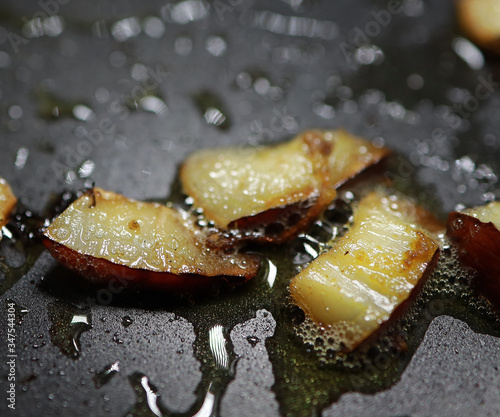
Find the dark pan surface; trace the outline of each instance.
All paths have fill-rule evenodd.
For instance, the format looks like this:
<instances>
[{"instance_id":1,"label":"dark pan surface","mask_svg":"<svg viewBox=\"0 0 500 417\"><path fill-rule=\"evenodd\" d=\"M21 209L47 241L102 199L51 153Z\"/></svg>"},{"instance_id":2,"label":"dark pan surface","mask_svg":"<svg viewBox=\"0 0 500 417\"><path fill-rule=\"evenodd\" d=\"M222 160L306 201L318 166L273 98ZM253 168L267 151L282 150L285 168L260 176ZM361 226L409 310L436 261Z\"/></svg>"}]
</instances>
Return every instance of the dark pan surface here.
<instances>
[{"instance_id":1,"label":"dark pan surface","mask_svg":"<svg viewBox=\"0 0 500 417\"><path fill-rule=\"evenodd\" d=\"M497 177L500 154L500 97L493 63L466 62L457 52L465 44L455 24L453 1L286 0L271 2L244 0L122 3L87 1L20 2L9 0L0 5L0 171L20 198L19 221L9 226L14 236L0 242L2 301L2 393L8 389L7 308L15 304L16 410L7 410L6 393L0 401L0 415L39 416L209 415L232 416L471 416L500 415L500 327L483 303L460 293L460 285L421 304L408 336L408 351L386 365L380 361L353 371L323 368L291 331L291 317L284 304L286 281L296 266L277 262L279 274L273 287L262 277L245 288L223 296L194 301L177 300L160 294L135 293L124 287L91 289L55 263L28 232L39 226L33 218L44 214L62 192L77 192L92 183L137 199L180 200L176 179L178 166L189 153L202 147L277 142L308 128L344 128L394 149L405 157L396 160L391 174L442 214L462 205L478 205L499 196ZM218 357L210 354L210 336L227 344ZM280 248L270 258L292 258L291 248ZM42 5L57 16L47 20Z\"/></svg>"}]
</instances>

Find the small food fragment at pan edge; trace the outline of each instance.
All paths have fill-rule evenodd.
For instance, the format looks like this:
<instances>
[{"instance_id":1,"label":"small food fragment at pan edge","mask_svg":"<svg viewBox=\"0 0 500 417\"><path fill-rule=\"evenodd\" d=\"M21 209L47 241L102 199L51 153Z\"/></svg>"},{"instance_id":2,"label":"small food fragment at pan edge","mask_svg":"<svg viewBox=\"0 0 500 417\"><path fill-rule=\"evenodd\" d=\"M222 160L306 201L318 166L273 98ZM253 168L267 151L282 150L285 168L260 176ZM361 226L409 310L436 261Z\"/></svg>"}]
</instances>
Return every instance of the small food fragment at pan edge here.
<instances>
[{"instance_id":1,"label":"small food fragment at pan edge","mask_svg":"<svg viewBox=\"0 0 500 417\"><path fill-rule=\"evenodd\" d=\"M66 267L80 274L95 283L105 283L114 278L131 285L176 292L195 292L220 285L233 286L244 282L256 275L260 266L260 258L245 254L227 254L219 250L208 247L205 242L206 235L197 228L188 214L160 204L139 202L99 188L95 188L79 198L54 220L44 233L44 243L54 258Z\"/></svg>"},{"instance_id":2,"label":"small food fragment at pan edge","mask_svg":"<svg viewBox=\"0 0 500 417\"><path fill-rule=\"evenodd\" d=\"M308 227L335 198L335 189L367 167L378 162L391 152L386 148L378 148L362 138L355 137L344 131L321 131L311 130L301 134L290 141L275 145L252 148L229 148L202 150L190 155L181 167L180 176L184 192L193 198L195 207L201 208L207 218L212 220L218 228L240 232L245 238L275 243L281 243L291 239Z\"/></svg>"},{"instance_id":3,"label":"small food fragment at pan edge","mask_svg":"<svg viewBox=\"0 0 500 417\"><path fill-rule=\"evenodd\" d=\"M17 202L17 200L10 187L6 180L0 177L0 241L2 238L1 228L7 224L9 220L11 214Z\"/></svg>"},{"instance_id":4,"label":"small food fragment at pan edge","mask_svg":"<svg viewBox=\"0 0 500 417\"><path fill-rule=\"evenodd\" d=\"M479 273L474 279L474 286L500 310L500 202L495 201L484 206L476 207L458 212L449 213L447 224L447 234L453 243L457 246L460 259L467 265L474 268Z\"/></svg>"},{"instance_id":5,"label":"small food fragment at pan edge","mask_svg":"<svg viewBox=\"0 0 500 417\"><path fill-rule=\"evenodd\" d=\"M500 53L500 5L498 0L457 0L457 14L459 23L462 29L469 38L479 46L494 52Z\"/></svg>"},{"instance_id":6,"label":"small food fragment at pan edge","mask_svg":"<svg viewBox=\"0 0 500 417\"><path fill-rule=\"evenodd\" d=\"M351 229L329 250L314 260L290 282L291 296L307 315L326 331L344 351L351 351L375 333L390 319L399 315L419 289L437 262L439 254L439 246L435 237L421 226L430 225L435 229L437 222L431 214L403 196L390 195L377 191L369 194L361 200L355 212Z\"/></svg>"}]
</instances>

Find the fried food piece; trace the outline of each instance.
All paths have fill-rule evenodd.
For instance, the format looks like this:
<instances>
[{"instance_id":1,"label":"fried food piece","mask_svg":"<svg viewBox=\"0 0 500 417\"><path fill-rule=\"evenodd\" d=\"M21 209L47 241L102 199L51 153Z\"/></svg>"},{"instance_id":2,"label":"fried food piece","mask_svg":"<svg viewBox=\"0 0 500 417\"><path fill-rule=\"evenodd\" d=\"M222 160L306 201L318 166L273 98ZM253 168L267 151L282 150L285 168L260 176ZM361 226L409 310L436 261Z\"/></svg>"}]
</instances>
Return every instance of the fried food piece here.
<instances>
[{"instance_id":1,"label":"fried food piece","mask_svg":"<svg viewBox=\"0 0 500 417\"><path fill-rule=\"evenodd\" d=\"M500 3L496 0L457 0L457 12L459 24L468 37L479 46L500 54Z\"/></svg>"},{"instance_id":2,"label":"fried food piece","mask_svg":"<svg viewBox=\"0 0 500 417\"><path fill-rule=\"evenodd\" d=\"M379 192L372 192L362 199L355 211L352 228L326 252L314 260L290 282L290 291L293 299L318 325L330 329L337 343L347 351L351 351L379 330L384 324L400 313L411 296L417 292L436 263L439 255L439 247L436 239L420 225L421 218L426 224L431 215L422 216L422 208L418 208L413 202L401 196L389 195Z\"/></svg>"},{"instance_id":3,"label":"fried food piece","mask_svg":"<svg viewBox=\"0 0 500 417\"><path fill-rule=\"evenodd\" d=\"M8 183L4 179L0 177L0 229L8 223L11 214L17 202L17 200L10 187ZM0 231L0 239L1 241L2 235Z\"/></svg>"},{"instance_id":4,"label":"fried food piece","mask_svg":"<svg viewBox=\"0 0 500 417\"><path fill-rule=\"evenodd\" d=\"M203 150L190 155L181 167L180 177L185 193L193 198L195 206L202 208L206 217L214 221L215 225L222 230L237 230L244 233L238 237L246 239L245 232L253 232L255 240L279 243L289 240L305 229L336 196L335 189L367 167L377 162L390 152L386 149L380 149L363 139L355 137L342 131L308 131L287 142L278 145L253 148L231 148Z\"/></svg>"},{"instance_id":5,"label":"fried food piece","mask_svg":"<svg viewBox=\"0 0 500 417\"><path fill-rule=\"evenodd\" d=\"M474 283L478 290L498 308L500 308L500 202L492 202L487 205L450 213L447 222L447 234L459 250L459 256L465 264L475 269L480 273L474 278Z\"/></svg>"},{"instance_id":6,"label":"fried food piece","mask_svg":"<svg viewBox=\"0 0 500 417\"><path fill-rule=\"evenodd\" d=\"M120 277L132 284L157 289L179 292L193 292L224 284L230 285L243 283L256 275L260 265L259 258L244 254L228 254L207 246L206 235L195 226L193 219L186 214L170 207L154 203L139 202L99 188L95 188L70 205L61 215L57 217L44 233L44 243L54 258L66 267L97 283L104 283L115 277Z\"/></svg>"},{"instance_id":7,"label":"fried food piece","mask_svg":"<svg viewBox=\"0 0 500 417\"><path fill-rule=\"evenodd\" d=\"M334 131L323 131L324 139L333 145L333 149L329 157L328 164L330 171L330 182L337 188L369 167L379 162L391 154L390 149L385 147L378 148L368 141L362 138L353 135L342 129Z\"/></svg>"}]
</instances>

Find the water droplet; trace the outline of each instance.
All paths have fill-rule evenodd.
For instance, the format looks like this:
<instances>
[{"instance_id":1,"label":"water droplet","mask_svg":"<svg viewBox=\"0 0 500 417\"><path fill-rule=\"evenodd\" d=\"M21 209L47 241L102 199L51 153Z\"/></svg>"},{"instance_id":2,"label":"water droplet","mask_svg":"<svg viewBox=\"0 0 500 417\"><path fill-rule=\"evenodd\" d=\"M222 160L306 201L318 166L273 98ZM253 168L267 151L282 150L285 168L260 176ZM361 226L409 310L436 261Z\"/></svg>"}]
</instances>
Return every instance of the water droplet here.
<instances>
[{"instance_id":1,"label":"water droplet","mask_svg":"<svg viewBox=\"0 0 500 417\"><path fill-rule=\"evenodd\" d=\"M133 319L129 316L127 315L122 318L122 324L124 327L128 327L133 323Z\"/></svg>"},{"instance_id":2,"label":"water droplet","mask_svg":"<svg viewBox=\"0 0 500 417\"><path fill-rule=\"evenodd\" d=\"M384 54L382 50L378 46L374 45L366 45L359 48L355 51L354 56L355 60L360 64L364 65L379 64L383 62L384 58Z\"/></svg>"},{"instance_id":3,"label":"water droplet","mask_svg":"<svg viewBox=\"0 0 500 417\"><path fill-rule=\"evenodd\" d=\"M260 339L258 337L254 336L249 336L245 339L252 345L250 346L255 347L260 341Z\"/></svg>"},{"instance_id":4,"label":"water droplet","mask_svg":"<svg viewBox=\"0 0 500 417\"><path fill-rule=\"evenodd\" d=\"M139 35L141 31L140 23L137 17L131 17L120 20L112 25L111 32L113 36L118 42L122 42L128 39L135 37Z\"/></svg>"},{"instance_id":5,"label":"water droplet","mask_svg":"<svg viewBox=\"0 0 500 417\"><path fill-rule=\"evenodd\" d=\"M221 101L213 94L207 91L203 91L193 97L198 108L202 114L204 119L206 123L217 127L224 130L230 128L230 122Z\"/></svg>"},{"instance_id":6,"label":"water droplet","mask_svg":"<svg viewBox=\"0 0 500 417\"><path fill-rule=\"evenodd\" d=\"M164 12L170 15L167 18L178 24L187 24L187 23L204 19L208 14L208 7L203 1L199 0L183 0L173 5L169 4L170 8L164 8Z\"/></svg>"},{"instance_id":7,"label":"water droplet","mask_svg":"<svg viewBox=\"0 0 500 417\"><path fill-rule=\"evenodd\" d=\"M126 415L131 417L136 416L141 416L153 414L158 417L162 417L164 415L170 415L165 409L165 408L160 402L157 394L158 390L149 381L148 377L141 373L137 372L129 376L129 381L133 388L136 394L137 400L136 404L130 409Z\"/></svg>"},{"instance_id":8,"label":"water droplet","mask_svg":"<svg viewBox=\"0 0 500 417\"><path fill-rule=\"evenodd\" d=\"M52 326L50 330L51 341L60 348L63 353L68 356L74 358L78 357L81 349L79 340L82 333L92 328L90 308L82 309L67 303L58 302L49 304L48 309L49 317L52 322Z\"/></svg>"},{"instance_id":9,"label":"water droplet","mask_svg":"<svg viewBox=\"0 0 500 417\"><path fill-rule=\"evenodd\" d=\"M8 112L9 117L13 119L19 119L23 116L23 112L22 108L18 105L11 105L13 106L9 107Z\"/></svg>"},{"instance_id":10,"label":"water droplet","mask_svg":"<svg viewBox=\"0 0 500 417\"><path fill-rule=\"evenodd\" d=\"M95 164L92 160L88 160L84 162L83 162L78 171L79 176L82 178L87 178L91 175L95 168Z\"/></svg>"},{"instance_id":11,"label":"water droplet","mask_svg":"<svg viewBox=\"0 0 500 417\"><path fill-rule=\"evenodd\" d=\"M424 85L424 80L422 76L418 74L414 73L408 76L407 81L407 85L413 90L420 90Z\"/></svg>"},{"instance_id":12,"label":"water droplet","mask_svg":"<svg viewBox=\"0 0 500 417\"><path fill-rule=\"evenodd\" d=\"M143 24L143 30L146 35L152 38L158 39L162 37L165 31L165 26L161 19L157 17L151 16L144 19Z\"/></svg>"},{"instance_id":13,"label":"water droplet","mask_svg":"<svg viewBox=\"0 0 500 417\"><path fill-rule=\"evenodd\" d=\"M212 36L208 37L205 43L205 47L208 52L212 55L217 57L221 56L225 53L227 48L227 44L226 42L222 37L218 36Z\"/></svg>"},{"instance_id":14,"label":"water droplet","mask_svg":"<svg viewBox=\"0 0 500 417\"><path fill-rule=\"evenodd\" d=\"M72 112L73 116L77 119L83 121L90 121L94 119L95 117L95 113L87 106L82 104L78 104L73 107Z\"/></svg>"},{"instance_id":15,"label":"water droplet","mask_svg":"<svg viewBox=\"0 0 500 417\"><path fill-rule=\"evenodd\" d=\"M16 154L15 167L19 170L23 169L28 159L29 153L29 152L28 148L21 147L23 148L19 148Z\"/></svg>"},{"instance_id":16,"label":"water droplet","mask_svg":"<svg viewBox=\"0 0 500 417\"><path fill-rule=\"evenodd\" d=\"M119 371L119 361L117 361L113 363L108 365L102 370L97 373L96 374L93 378L94 381L97 389L108 383Z\"/></svg>"},{"instance_id":17,"label":"water droplet","mask_svg":"<svg viewBox=\"0 0 500 417\"><path fill-rule=\"evenodd\" d=\"M155 96L150 95L144 97L139 100L139 109L144 111L149 112L156 114L160 116L164 116L167 112L167 106L165 102L160 98Z\"/></svg>"},{"instance_id":18,"label":"water droplet","mask_svg":"<svg viewBox=\"0 0 500 417\"><path fill-rule=\"evenodd\" d=\"M115 333L113 336L113 341L117 343L118 344L122 344L124 343L122 339L119 337L119 333Z\"/></svg>"}]
</instances>

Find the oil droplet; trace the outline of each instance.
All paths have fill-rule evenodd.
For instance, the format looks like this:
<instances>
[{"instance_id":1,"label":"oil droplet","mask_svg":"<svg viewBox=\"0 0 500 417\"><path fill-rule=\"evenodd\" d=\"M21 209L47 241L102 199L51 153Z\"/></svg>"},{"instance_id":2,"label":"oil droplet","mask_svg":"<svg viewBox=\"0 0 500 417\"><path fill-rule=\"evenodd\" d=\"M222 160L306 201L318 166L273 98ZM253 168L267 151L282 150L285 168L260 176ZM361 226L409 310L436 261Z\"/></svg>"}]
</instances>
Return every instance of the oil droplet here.
<instances>
[{"instance_id":1,"label":"oil droplet","mask_svg":"<svg viewBox=\"0 0 500 417\"><path fill-rule=\"evenodd\" d=\"M133 323L133 319L129 316L127 315L122 318L122 324L124 327L128 327Z\"/></svg>"},{"instance_id":2,"label":"oil droplet","mask_svg":"<svg viewBox=\"0 0 500 417\"><path fill-rule=\"evenodd\" d=\"M165 31L165 25L160 18L153 16L145 18L142 24L144 33L149 37L158 39L162 37Z\"/></svg>"},{"instance_id":3,"label":"oil droplet","mask_svg":"<svg viewBox=\"0 0 500 417\"><path fill-rule=\"evenodd\" d=\"M206 50L212 55L217 57L221 56L225 53L227 48L227 44L226 42L222 37L218 36L210 36L206 41L205 46Z\"/></svg>"},{"instance_id":4,"label":"oil droplet","mask_svg":"<svg viewBox=\"0 0 500 417\"><path fill-rule=\"evenodd\" d=\"M227 342L224 336L223 330L224 330L222 325L216 325L210 329L209 334L209 344L212 355L218 368L227 369L229 365L229 358L226 346Z\"/></svg>"},{"instance_id":5,"label":"oil droplet","mask_svg":"<svg viewBox=\"0 0 500 417\"><path fill-rule=\"evenodd\" d=\"M220 399L213 392L212 383L211 383L207 392L204 399L203 403L198 412L193 415L193 417L209 417L213 415L214 408L215 404Z\"/></svg>"},{"instance_id":6,"label":"oil droplet","mask_svg":"<svg viewBox=\"0 0 500 417\"><path fill-rule=\"evenodd\" d=\"M169 7L162 8L162 12L166 15L165 18L174 22L178 24L187 24L187 23L204 19L208 14L209 11L206 4L200 0L185 0L175 3L174 5L168 4Z\"/></svg>"},{"instance_id":7,"label":"oil droplet","mask_svg":"<svg viewBox=\"0 0 500 417\"><path fill-rule=\"evenodd\" d=\"M49 317L52 322L52 326L50 329L50 337L52 342L61 349L64 354L70 357L75 358L79 357L81 349L80 342L80 335L84 332L92 329L91 314L90 309L86 308L83 309L68 303L57 302L49 304L48 309Z\"/></svg>"},{"instance_id":8,"label":"oil droplet","mask_svg":"<svg viewBox=\"0 0 500 417\"><path fill-rule=\"evenodd\" d=\"M141 32L141 28L139 20L137 17L129 17L118 21L112 26L111 31L113 36L118 42L122 42L128 39L138 36Z\"/></svg>"},{"instance_id":9,"label":"oil droplet","mask_svg":"<svg viewBox=\"0 0 500 417\"><path fill-rule=\"evenodd\" d=\"M168 414L163 406L159 401L159 395L156 388L149 381L148 377L141 373L137 372L129 376L129 381L136 393L137 398L137 402L129 411L126 415L126 417L137 417L154 414L154 416L161 417Z\"/></svg>"},{"instance_id":10,"label":"oil droplet","mask_svg":"<svg viewBox=\"0 0 500 417\"><path fill-rule=\"evenodd\" d=\"M118 333L115 333L113 336L113 341L117 343L118 344L122 344L124 343L122 339L120 338Z\"/></svg>"},{"instance_id":11,"label":"oil droplet","mask_svg":"<svg viewBox=\"0 0 500 417\"><path fill-rule=\"evenodd\" d=\"M39 113L40 117L46 120L51 120L63 117L74 117L79 120L86 121L91 120L96 115L89 107L84 104L61 99L47 88L43 86L36 89L35 94L37 101Z\"/></svg>"},{"instance_id":12,"label":"oil droplet","mask_svg":"<svg viewBox=\"0 0 500 417\"><path fill-rule=\"evenodd\" d=\"M250 344L253 348L254 347L260 342L260 339L255 336L248 336L246 339Z\"/></svg>"},{"instance_id":13,"label":"oil droplet","mask_svg":"<svg viewBox=\"0 0 500 417\"><path fill-rule=\"evenodd\" d=\"M29 153L29 149L24 147L20 147L22 148L19 148L16 154L15 167L19 170L23 169L28 159Z\"/></svg>"},{"instance_id":14,"label":"oil droplet","mask_svg":"<svg viewBox=\"0 0 500 417\"><path fill-rule=\"evenodd\" d=\"M231 124L221 100L212 93L207 91L203 91L193 96L194 101L207 124L215 126L223 130L225 130L229 128Z\"/></svg>"},{"instance_id":15,"label":"oil droplet","mask_svg":"<svg viewBox=\"0 0 500 417\"><path fill-rule=\"evenodd\" d=\"M98 372L94 377L93 379L97 388L99 388L108 383L119 371L119 361L117 361L112 364L107 365L103 370Z\"/></svg>"}]
</instances>

